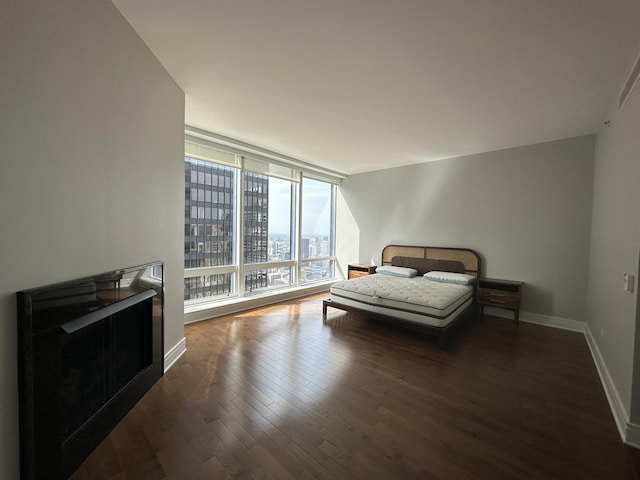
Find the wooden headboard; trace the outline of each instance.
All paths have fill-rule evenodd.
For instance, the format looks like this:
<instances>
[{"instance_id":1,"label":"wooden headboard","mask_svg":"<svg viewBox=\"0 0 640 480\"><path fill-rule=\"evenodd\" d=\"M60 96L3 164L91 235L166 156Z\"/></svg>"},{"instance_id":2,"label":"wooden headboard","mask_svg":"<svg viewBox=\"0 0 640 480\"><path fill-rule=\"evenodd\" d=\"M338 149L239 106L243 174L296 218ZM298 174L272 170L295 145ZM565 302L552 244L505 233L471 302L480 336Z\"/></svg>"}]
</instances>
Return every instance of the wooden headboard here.
<instances>
[{"instance_id":1,"label":"wooden headboard","mask_svg":"<svg viewBox=\"0 0 640 480\"><path fill-rule=\"evenodd\" d=\"M395 258L395 263L401 266L409 266L416 268L420 271L420 265L425 264L427 260L442 261L440 265L456 265L448 262L459 262L458 265L462 264L460 270L461 273L465 273L479 277L481 264L480 257L474 250L461 248L434 247L426 246L419 246L389 245L382 250L382 265L393 265ZM415 265L411 265L411 259L416 259ZM449 270L445 267L443 268L436 268Z\"/></svg>"}]
</instances>

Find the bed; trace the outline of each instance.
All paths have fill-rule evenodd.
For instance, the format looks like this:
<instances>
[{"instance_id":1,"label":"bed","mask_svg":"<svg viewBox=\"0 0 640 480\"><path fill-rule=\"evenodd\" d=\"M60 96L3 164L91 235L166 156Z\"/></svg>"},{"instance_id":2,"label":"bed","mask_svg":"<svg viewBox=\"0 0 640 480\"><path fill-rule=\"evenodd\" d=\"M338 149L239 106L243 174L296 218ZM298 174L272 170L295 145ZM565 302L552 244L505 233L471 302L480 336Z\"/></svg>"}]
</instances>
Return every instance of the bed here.
<instances>
[{"instance_id":1,"label":"bed","mask_svg":"<svg viewBox=\"0 0 640 480\"><path fill-rule=\"evenodd\" d=\"M475 307L476 295L476 281L480 273L480 257L474 250L460 248L390 245L383 248L381 266L376 269L376 273L334 283L330 290L330 299L323 300L323 318L326 322L328 307L364 314L369 317L389 321L420 330L436 336L441 347L460 325L466 313Z\"/></svg>"}]
</instances>

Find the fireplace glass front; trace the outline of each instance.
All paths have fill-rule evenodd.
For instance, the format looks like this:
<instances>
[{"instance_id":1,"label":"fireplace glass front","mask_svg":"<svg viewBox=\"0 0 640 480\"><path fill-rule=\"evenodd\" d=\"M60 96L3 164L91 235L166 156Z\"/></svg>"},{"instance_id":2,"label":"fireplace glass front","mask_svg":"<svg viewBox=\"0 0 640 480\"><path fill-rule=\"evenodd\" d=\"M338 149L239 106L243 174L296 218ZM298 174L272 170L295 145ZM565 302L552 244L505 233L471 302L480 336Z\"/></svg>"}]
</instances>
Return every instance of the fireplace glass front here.
<instances>
[{"instance_id":1,"label":"fireplace glass front","mask_svg":"<svg viewBox=\"0 0 640 480\"><path fill-rule=\"evenodd\" d=\"M18 292L19 373L21 478L67 478L163 373L163 264L156 262L39 288Z\"/></svg>"}]
</instances>

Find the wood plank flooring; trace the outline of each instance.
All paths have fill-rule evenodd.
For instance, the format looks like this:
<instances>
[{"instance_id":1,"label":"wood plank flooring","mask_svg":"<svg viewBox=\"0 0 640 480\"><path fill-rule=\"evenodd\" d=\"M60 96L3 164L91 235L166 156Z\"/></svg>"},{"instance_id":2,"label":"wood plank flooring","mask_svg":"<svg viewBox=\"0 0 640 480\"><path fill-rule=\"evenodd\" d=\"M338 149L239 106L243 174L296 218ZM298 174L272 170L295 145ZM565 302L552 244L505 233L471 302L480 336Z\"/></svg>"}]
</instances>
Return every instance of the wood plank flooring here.
<instances>
[{"instance_id":1,"label":"wood plank flooring","mask_svg":"<svg viewBox=\"0 0 640 480\"><path fill-rule=\"evenodd\" d=\"M131 411L73 475L71 479L313 479L634 479L635 450L622 445L583 334L488 317L469 320L444 351L437 348L435 339L409 330L370 321L361 316L331 309L324 323L321 314L323 294L186 326L187 352Z\"/></svg>"}]
</instances>

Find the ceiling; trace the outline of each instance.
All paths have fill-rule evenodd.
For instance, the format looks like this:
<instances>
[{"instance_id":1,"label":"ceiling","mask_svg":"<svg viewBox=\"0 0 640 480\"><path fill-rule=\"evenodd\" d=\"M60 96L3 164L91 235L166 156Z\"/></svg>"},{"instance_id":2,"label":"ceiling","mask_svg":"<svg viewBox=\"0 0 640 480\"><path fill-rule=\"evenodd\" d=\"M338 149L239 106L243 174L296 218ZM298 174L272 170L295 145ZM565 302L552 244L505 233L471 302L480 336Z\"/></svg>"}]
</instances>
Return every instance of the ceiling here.
<instances>
[{"instance_id":1,"label":"ceiling","mask_svg":"<svg viewBox=\"0 0 640 480\"><path fill-rule=\"evenodd\" d=\"M186 124L233 138L339 172L352 174L595 133L616 100L640 48L640 2L634 0L185 0L112 0L186 94Z\"/></svg>"}]
</instances>

